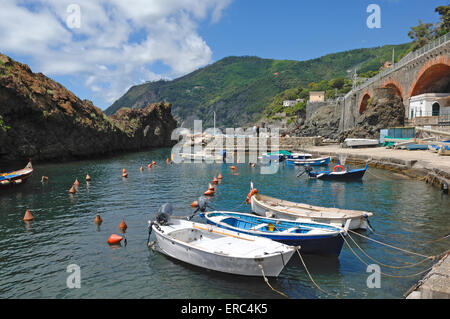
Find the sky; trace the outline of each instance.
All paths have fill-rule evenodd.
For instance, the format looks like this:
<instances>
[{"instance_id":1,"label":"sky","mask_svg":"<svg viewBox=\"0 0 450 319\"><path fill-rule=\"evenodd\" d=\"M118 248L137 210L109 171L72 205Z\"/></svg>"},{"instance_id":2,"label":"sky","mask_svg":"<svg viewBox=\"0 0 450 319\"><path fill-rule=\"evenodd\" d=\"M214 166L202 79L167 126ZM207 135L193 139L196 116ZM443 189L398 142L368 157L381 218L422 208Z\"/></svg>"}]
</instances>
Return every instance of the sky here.
<instances>
[{"instance_id":1,"label":"sky","mask_svg":"<svg viewBox=\"0 0 450 319\"><path fill-rule=\"evenodd\" d=\"M341 51L409 42L408 31L420 21L437 24L438 14L433 11L437 6L448 5L448 1L436 0L276 0L59 0L1 0L0 21L0 52L20 62L28 64L34 72L41 72L65 86L82 99L88 99L104 110L125 93L131 86L161 79L175 79L228 56L244 56L248 55L274 59L306 60ZM375 27L369 28L368 20L380 23ZM368 10L369 5L376 5L377 10Z\"/></svg>"}]
</instances>

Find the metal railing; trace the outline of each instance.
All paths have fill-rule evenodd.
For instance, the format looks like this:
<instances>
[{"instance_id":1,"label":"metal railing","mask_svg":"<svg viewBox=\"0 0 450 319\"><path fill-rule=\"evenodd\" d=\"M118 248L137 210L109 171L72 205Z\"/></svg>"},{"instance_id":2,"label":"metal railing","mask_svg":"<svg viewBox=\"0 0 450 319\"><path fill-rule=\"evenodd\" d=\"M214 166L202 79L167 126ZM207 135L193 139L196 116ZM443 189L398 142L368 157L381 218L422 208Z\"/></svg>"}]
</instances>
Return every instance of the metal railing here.
<instances>
[{"instance_id":1,"label":"metal railing","mask_svg":"<svg viewBox=\"0 0 450 319\"><path fill-rule=\"evenodd\" d=\"M450 32L439 38L429 43L423 47L415 51L411 52L406 56L396 63L389 68L382 71L375 76L369 79L355 88L355 89L351 91L357 91L362 89L366 87L375 82L381 78L399 69L411 61L420 57L432 50L445 44L450 40Z\"/></svg>"}]
</instances>

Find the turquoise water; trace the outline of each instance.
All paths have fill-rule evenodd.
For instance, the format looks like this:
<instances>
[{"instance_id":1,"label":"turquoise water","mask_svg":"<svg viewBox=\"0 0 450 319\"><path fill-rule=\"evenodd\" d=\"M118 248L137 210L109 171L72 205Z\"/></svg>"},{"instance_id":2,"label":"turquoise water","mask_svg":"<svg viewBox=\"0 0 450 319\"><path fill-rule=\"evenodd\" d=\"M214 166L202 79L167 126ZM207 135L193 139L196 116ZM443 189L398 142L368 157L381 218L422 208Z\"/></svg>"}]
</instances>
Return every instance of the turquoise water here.
<instances>
[{"instance_id":1,"label":"turquoise water","mask_svg":"<svg viewBox=\"0 0 450 319\"><path fill-rule=\"evenodd\" d=\"M377 233L361 233L376 239L426 255L434 255L449 248L449 241L430 242L450 233L450 200L437 189L426 184L384 171L370 168L362 182L344 183L309 180L304 176L296 179L296 168L283 165L275 175L261 175L258 168L252 168L247 164L238 164L237 176L224 164L166 164L165 160L170 154L170 148L148 152L129 154L106 159L56 164L35 165L35 173L26 185L0 192L0 298L283 298L268 288L262 278L251 278L221 274L190 266L153 252L147 248L147 222L163 203L171 202L177 216L188 216L191 212L190 203L205 191L214 176L221 172L224 178L210 204L215 209L248 212L250 207L244 204L251 180L262 194L315 205L367 210L376 213L371 222ZM399 298L422 277L401 278L381 277L381 288L368 288L366 282L369 275L366 268L345 245L339 258L306 257L305 261L315 280L323 289L342 298ZM269 279L272 286L293 298L333 298L317 290L307 275L298 258L295 254L278 279ZM358 244L372 257L385 264L396 265L419 261L420 258L387 248L352 234ZM123 217L128 226L126 247L112 248L105 242L112 233L120 234L118 227ZM70 264L77 264L81 270L81 289L67 289L66 281L70 274L65 271ZM431 266L428 262L416 267L398 270L381 267L383 272L402 276L419 272ZM27 208L36 216L34 221L28 224L21 221ZM72 197L68 192L76 177L80 181L79 192ZM96 213L101 213L104 222L99 228L93 223ZM158 164L155 168L147 169L146 164L154 159ZM129 179L121 179L122 168L127 168ZM41 184L41 176L49 176L49 183ZM88 172L93 180L88 184L84 181Z\"/></svg>"}]
</instances>

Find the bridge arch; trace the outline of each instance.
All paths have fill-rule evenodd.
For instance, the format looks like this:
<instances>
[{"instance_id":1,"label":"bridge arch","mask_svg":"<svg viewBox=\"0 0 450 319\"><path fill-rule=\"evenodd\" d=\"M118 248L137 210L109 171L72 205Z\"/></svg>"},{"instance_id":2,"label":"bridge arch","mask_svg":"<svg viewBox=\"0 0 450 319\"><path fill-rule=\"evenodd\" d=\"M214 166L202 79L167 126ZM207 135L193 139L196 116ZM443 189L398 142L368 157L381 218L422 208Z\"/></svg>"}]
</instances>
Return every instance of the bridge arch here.
<instances>
[{"instance_id":1,"label":"bridge arch","mask_svg":"<svg viewBox=\"0 0 450 319\"><path fill-rule=\"evenodd\" d=\"M369 94L370 93L366 91L363 95L360 101L358 109L359 113L360 114L364 113L366 110L369 103L369 100L373 97Z\"/></svg>"},{"instance_id":2,"label":"bridge arch","mask_svg":"<svg viewBox=\"0 0 450 319\"><path fill-rule=\"evenodd\" d=\"M382 88L388 88L392 90L393 94L398 96L403 100L405 100L404 91L400 83L395 80L396 79L391 78L389 79L383 83Z\"/></svg>"},{"instance_id":3,"label":"bridge arch","mask_svg":"<svg viewBox=\"0 0 450 319\"><path fill-rule=\"evenodd\" d=\"M419 71L415 80L412 84L409 93L409 97L415 96L426 93L446 93L450 92L450 57L446 56L440 56L432 59L427 62Z\"/></svg>"}]
</instances>

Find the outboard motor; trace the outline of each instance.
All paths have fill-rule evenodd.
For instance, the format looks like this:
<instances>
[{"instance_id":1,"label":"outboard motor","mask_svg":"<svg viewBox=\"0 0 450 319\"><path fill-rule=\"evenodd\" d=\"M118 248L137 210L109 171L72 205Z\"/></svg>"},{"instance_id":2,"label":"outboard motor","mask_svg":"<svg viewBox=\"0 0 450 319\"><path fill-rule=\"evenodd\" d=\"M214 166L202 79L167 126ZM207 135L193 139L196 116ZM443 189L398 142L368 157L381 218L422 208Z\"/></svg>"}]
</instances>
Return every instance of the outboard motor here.
<instances>
[{"instance_id":1,"label":"outboard motor","mask_svg":"<svg viewBox=\"0 0 450 319\"><path fill-rule=\"evenodd\" d=\"M156 214L156 216L155 221L153 221L149 222L148 235L147 246L148 246L153 227L154 224L158 225L165 226L169 224L170 216L171 216L173 212L173 208L171 204L170 203L166 203L161 206Z\"/></svg>"},{"instance_id":2,"label":"outboard motor","mask_svg":"<svg viewBox=\"0 0 450 319\"><path fill-rule=\"evenodd\" d=\"M309 173L314 170L313 169L311 166L307 165L305 167L304 165L304 169L303 172L299 171L297 175L297 177L300 177L306 173L310 174Z\"/></svg>"},{"instance_id":3,"label":"outboard motor","mask_svg":"<svg viewBox=\"0 0 450 319\"><path fill-rule=\"evenodd\" d=\"M207 208L213 208L208 205L206 198L202 197L201 196L198 200L198 206L196 210L193 213L188 219L190 221L199 211L201 212L205 212Z\"/></svg>"}]
</instances>

